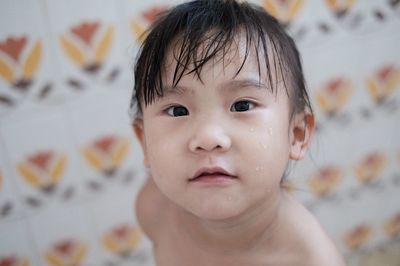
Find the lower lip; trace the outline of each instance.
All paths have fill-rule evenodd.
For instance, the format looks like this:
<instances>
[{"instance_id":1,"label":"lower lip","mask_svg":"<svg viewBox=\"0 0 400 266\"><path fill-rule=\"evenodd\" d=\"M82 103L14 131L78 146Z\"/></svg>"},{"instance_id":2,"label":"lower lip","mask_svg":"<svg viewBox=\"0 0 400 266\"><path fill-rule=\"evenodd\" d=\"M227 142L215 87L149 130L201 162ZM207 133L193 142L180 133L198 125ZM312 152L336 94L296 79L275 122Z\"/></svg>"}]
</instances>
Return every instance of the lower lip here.
<instances>
[{"instance_id":1,"label":"lower lip","mask_svg":"<svg viewBox=\"0 0 400 266\"><path fill-rule=\"evenodd\" d=\"M192 180L190 181L193 183L207 184L214 185L224 185L229 184L237 178L229 176L221 175L205 175L207 176L202 176Z\"/></svg>"}]
</instances>

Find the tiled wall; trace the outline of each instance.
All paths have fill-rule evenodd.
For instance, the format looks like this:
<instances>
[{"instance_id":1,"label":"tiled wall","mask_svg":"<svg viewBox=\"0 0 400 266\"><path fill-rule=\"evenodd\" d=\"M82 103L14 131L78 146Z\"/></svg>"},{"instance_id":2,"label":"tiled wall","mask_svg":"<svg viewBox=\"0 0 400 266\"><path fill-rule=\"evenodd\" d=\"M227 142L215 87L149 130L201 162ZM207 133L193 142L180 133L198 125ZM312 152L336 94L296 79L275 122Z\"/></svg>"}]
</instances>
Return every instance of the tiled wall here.
<instances>
[{"instance_id":1,"label":"tiled wall","mask_svg":"<svg viewBox=\"0 0 400 266\"><path fill-rule=\"evenodd\" d=\"M132 66L138 46L137 37L151 22L157 12L178 1L78 0L62 1L2 0L0 7L0 265L152 265L148 241L140 234L133 212L135 196L144 178L141 152L131 130L128 109L133 82ZM292 166L288 181L297 197L314 213L334 239L340 249L349 260L376 247L399 241L400 229L400 95L400 7L399 1L257 0L262 5L281 20L297 41L302 54L307 82L318 120L318 128L310 155L305 161Z\"/></svg>"}]
</instances>

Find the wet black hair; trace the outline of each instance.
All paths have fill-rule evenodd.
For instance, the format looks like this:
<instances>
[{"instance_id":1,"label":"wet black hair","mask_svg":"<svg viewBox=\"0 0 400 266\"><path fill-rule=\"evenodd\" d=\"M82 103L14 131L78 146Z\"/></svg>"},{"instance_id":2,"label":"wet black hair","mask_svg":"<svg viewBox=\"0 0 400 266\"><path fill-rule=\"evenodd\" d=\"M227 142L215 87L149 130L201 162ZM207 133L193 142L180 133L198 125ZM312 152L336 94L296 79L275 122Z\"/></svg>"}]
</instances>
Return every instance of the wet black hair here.
<instances>
[{"instance_id":1,"label":"wet black hair","mask_svg":"<svg viewBox=\"0 0 400 266\"><path fill-rule=\"evenodd\" d=\"M249 54L251 48L255 48L260 78L261 63L265 63L271 91L277 90L272 80L277 80L277 75L281 74L287 94L291 102L292 114L307 110L313 112L305 84L300 56L294 41L285 31L282 25L273 17L266 12L262 7L242 1L230 0L196 0L180 4L161 14L145 34L147 35L140 48L134 69L135 82L134 91L131 102L131 110L136 104L137 111L136 115L141 116L143 104L147 106L163 95L163 87L162 72L165 66L167 53L173 50L177 62L173 74L173 88L177 85L183 76L189 74L194 74L200 79L202 67L211 60L223 60L232 47L238 35L245 37L246 45L244 58L236 74L240 72Z\"/></svg>"}]
</instances>

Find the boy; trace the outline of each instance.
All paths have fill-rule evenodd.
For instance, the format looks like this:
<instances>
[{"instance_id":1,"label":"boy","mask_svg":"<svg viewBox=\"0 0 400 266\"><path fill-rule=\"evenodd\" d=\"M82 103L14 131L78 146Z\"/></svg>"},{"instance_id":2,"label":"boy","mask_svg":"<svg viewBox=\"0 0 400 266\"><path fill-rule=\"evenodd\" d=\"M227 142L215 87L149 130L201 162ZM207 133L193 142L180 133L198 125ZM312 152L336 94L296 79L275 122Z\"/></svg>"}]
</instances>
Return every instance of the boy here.
<instances>
[{"instance_id":1,"label":"boy","mask_svg":"<svg viewBox=\"0 0 400 266\"><path fill-rule=\"evenodd\" d=\"M317 222L308 211L289 196L280 186L289 161L302 159L307 150L314 127L314 118L304 83L300 59L294 43L277 22L262 9L244 2L237 2L233 0L198 0L179 5L162 16L151 29L141 49L135 68L135 95L133 103L137 103L137 113L133 126L137 137L143 149L145 165L150 169L151 175L141 191L137 200L137 218L143 230L153 242L155 258L158 266L227 265L344 265L340 256Z\"/></svg>"}]
</instances>

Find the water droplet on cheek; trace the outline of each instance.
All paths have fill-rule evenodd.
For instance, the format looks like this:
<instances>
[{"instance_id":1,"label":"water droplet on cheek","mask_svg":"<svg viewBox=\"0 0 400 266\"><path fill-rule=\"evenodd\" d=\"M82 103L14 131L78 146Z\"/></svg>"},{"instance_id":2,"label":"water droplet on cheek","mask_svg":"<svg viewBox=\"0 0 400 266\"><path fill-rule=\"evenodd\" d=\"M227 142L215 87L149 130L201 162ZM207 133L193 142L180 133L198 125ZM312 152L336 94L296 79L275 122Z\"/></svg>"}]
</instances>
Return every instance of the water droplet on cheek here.
<instances>
[{"instance_id":1,"label":"water droplet on cheek","mask_svg":"<svg viewBox=\"0 0 400 266\"><path fill-rule=\"evenodd\" d=\"M267 149L268 146L266 145L268 144L262 143L262 145L261 145L263 149Z\"/></svg>"},{"instance_id":2,"label":"water droplet on cheek","mask_svg":"<svg viewBox=\"0 0 400 266\"><path fill-rule=\"evenodd\" d=\"M268 133L271 137L272 135L272 128L270 128L272 127L268 128Z\"/></svg>"},{"instance_id":3,"label":"water droplet on cheek","mask_svg":"<svg viewBox=\"0 0 400 266\"><path fill-rule=\"evenodd\" d=\"M250 128L249 130L250 132L254 132L254 128Z\"/></svg>"},{"instance_id":4,"label":"water droplet on cheek","mask_svg":"<svg viewBox=\"0 0 400 266\"><path fill-rule=\"evenodd\" d=\"M257 172L262 170L265 168L261 166L257 166L255 169L256 172L257 170Z\"/></svg>"},{"instance_id":5,"label":"water droplet on cheek","mask_svg":"<svg viewBox=\"0 0 400 266\"><path fill-rule=\"evenodd\" d=\"M230 195L226 195L226 199L227 201L232 202L233 201L233 197Z\"/></svg>"}]
</instances>

